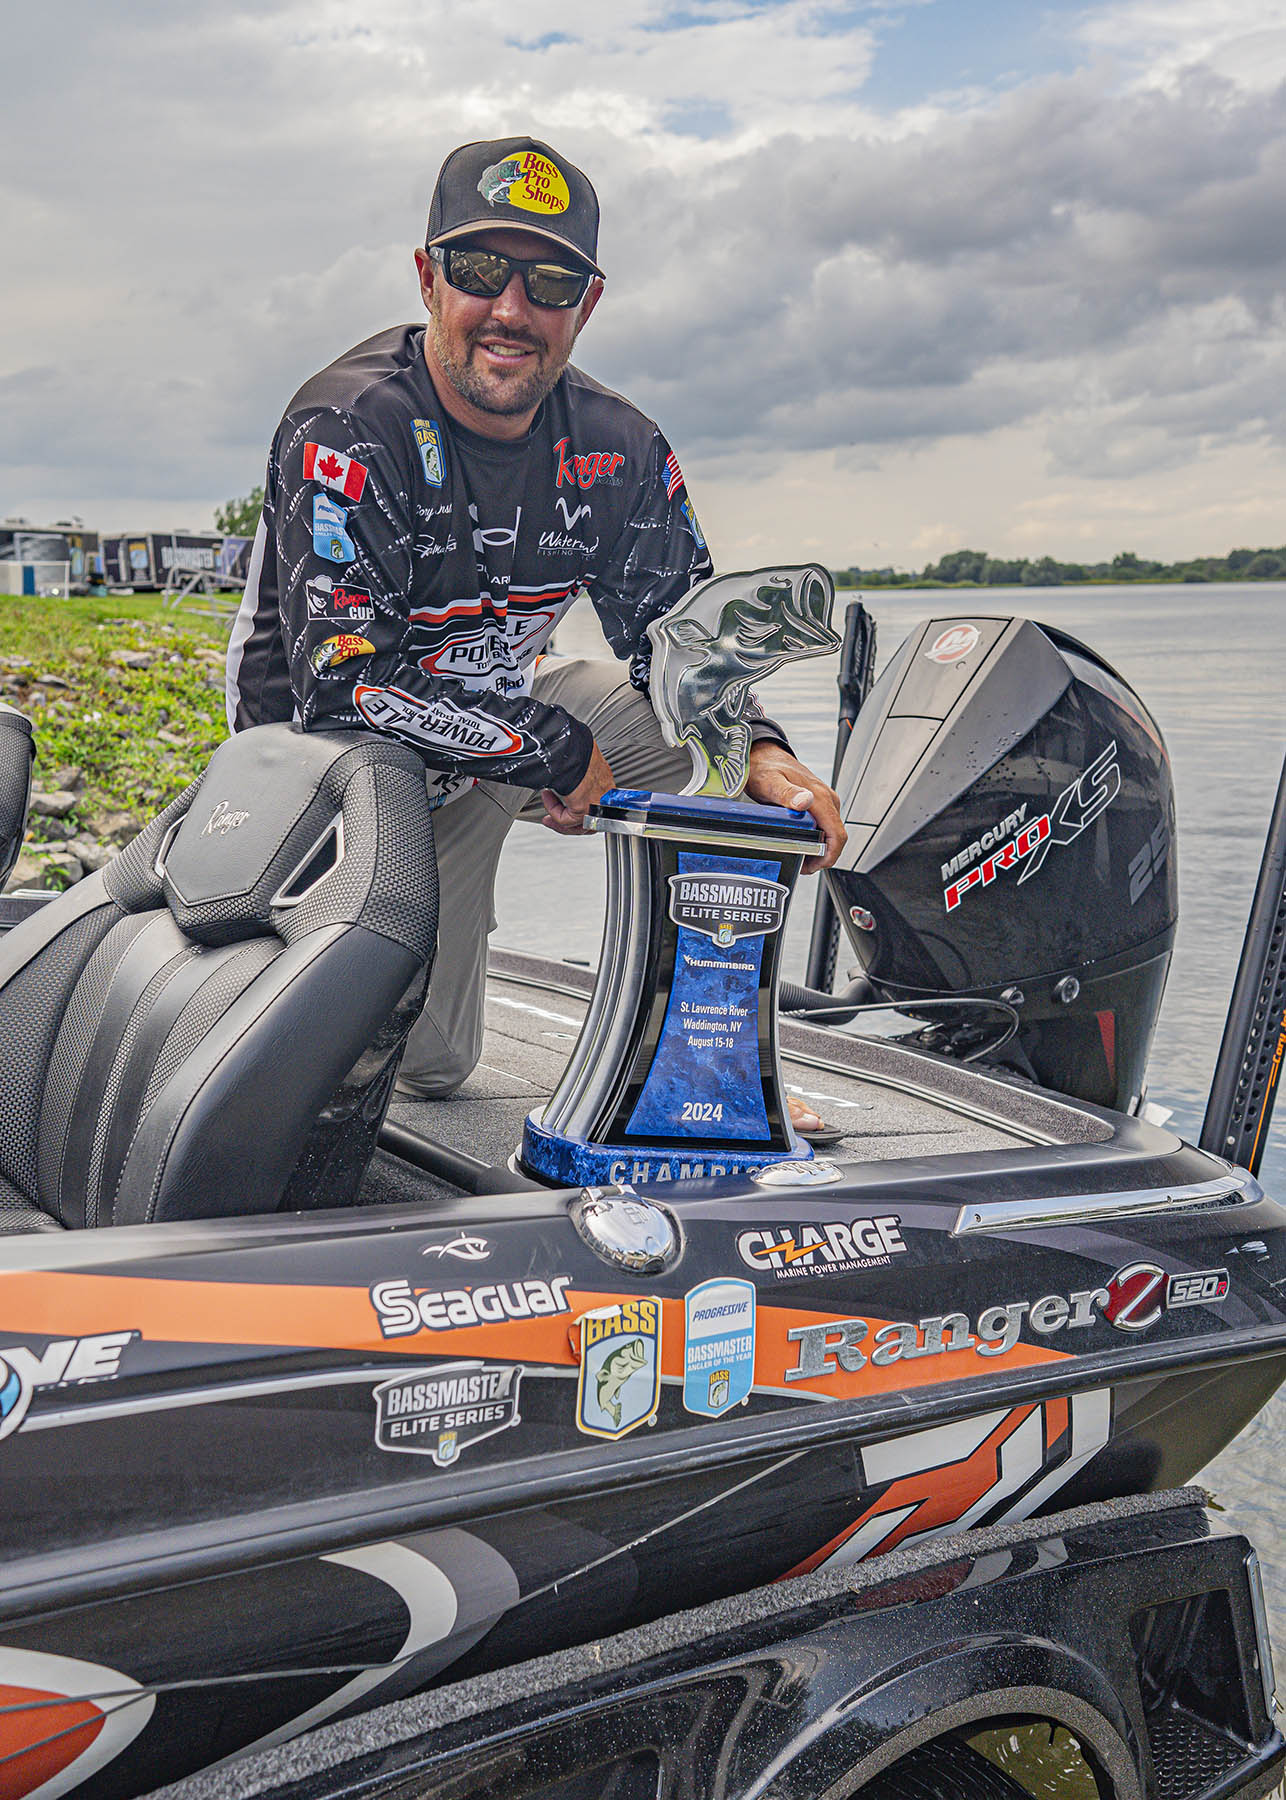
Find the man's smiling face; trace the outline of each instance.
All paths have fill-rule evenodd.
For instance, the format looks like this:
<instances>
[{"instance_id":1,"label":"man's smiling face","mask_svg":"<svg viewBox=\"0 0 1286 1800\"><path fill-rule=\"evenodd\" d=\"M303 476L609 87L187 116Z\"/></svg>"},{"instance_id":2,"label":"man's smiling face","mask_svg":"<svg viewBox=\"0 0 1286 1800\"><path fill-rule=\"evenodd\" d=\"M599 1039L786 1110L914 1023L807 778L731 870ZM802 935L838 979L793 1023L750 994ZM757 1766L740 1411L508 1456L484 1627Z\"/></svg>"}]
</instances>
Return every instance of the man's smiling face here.
<instances>
[{"instance_id":1,"label":"man's smiling face","mask_svg":"<svg viewBox=\"0 0 1286 1800\"><path fill-rule=\"evenodd\" d=\"M569 358L577 335L597 301L602 284L595 280L578 306L564 309L535 306L528 300L520 272L515 272L501 294L493 299L470 295L450 286L443 270L422 251L416 251L422 294L431 317L424 354L444 404L461 422L484 435L507 438L524 435L541 401L552 390ZM575 266L575 258L525 232L481 229L463 242L519 258L543 257Z\"/></svg>"}]
</instances>

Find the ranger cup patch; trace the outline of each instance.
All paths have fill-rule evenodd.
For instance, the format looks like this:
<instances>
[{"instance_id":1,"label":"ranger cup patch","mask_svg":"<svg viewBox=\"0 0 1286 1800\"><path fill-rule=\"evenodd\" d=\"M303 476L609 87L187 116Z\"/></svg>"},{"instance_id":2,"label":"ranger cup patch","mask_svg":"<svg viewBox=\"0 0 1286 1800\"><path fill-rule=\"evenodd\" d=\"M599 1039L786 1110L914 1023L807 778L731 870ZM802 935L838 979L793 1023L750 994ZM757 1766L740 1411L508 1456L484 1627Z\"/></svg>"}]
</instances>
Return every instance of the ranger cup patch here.
<instances>
[{"instance_id":1,"label":"ranger cup patch","mask_svg":"<svg viewBox=\"0 0 1286 1800\"><path fill-rule=\"evenodd\" d=\"M428 1455L439 1468L449 1468L467 1447L520 1423L518 1404L521 1366L462 1362L436 1368L427 1374L419 1371L388 1380L372 1390L377 1405L376 1444L386 1451Z\"/></svg>"},{"instance_id":2,"label":"ranger cup patch","mask_svg":"<svg viewBox=\"0 0 1286 1800\"><path fill-rule=\"evenodd\" d=\"M784 883L732 873L712 873L698 875L682 874L669 878L670 895L669 914L674 923L707 936L722 947L729 947L739 939L768 935L782 928L789 889Z\"/></svg>"},{"instance_id":3,"label":"ranger cup patch","mask_svg":"<svg viewBox=\"0 0 1286 1800\"><path fill-rule=\"evenodd\" d=\"M685 1298L684 1407L689 1413L716 1418L748 1397L753 1384L755 1337L755 1290L752 1283L736 1278L710 1280L689 1291Z\"/></svg>"},{"instance_id":4,"label":"ranger cup patch","mask_svg":"<svg viewBox=\"0 0 1286 1800\"><path fill-rule=\"evenodd\" d=\"M655 1417L659 1406L662 1316L659 1301L642 1297L585 1314L577 1321L580 1333L580 1358L576 1422L579 1430L589 1435L615 1440Z\"/></svg>"},{"instance_id":5,"label":"ranger cup patch","mask_svg":"<svg viewBox=\"0 0 1286 1800\"><path fill-rule=\"evenodd\" d=\"M485 169L478 183L478 192L489 206L509 205L525 211L552 215L566 211L570 202L569 190L563 173L553 161L532 149L503 159Z\"/></svg>"},{"instance_id":6,"label":"ranger cup patch","mask_svg":"<svg viewBox=\"0 0 1286 1800\"><path fill-rule=\"evenodd\" d=\"M392 731L408 739L466 757L494 757L514 755L524 748L524 737L501 720L480 709L465 710L446 698L424 701L398 688L358 684L353 691L353 703L361 717L376 730Z\"/></svg>"},{"instance_id":7,"label":"ranger cup patch","mask_svg":"<svg viewBox=\"0 0 1286 1800\"><path fill-rule=\"evenodd\" d=\"M363 622L373 619L375 610L369 591L348 587L324 574L309 580L306 584L306 598L308 617L312 619Z\"/></svg>"},{"instance_id":8,"label":"ranger cup patch","mask_svg":"<svg viewBox=\"0 0 1286 1800\"><path fill-rule=\"evenodd\" d=\"M444 460L441 427L436 421L416 418L412 420L412 428L426 483L435 487L442 487L444 480Z\"/></svg>"},{"instance_id":9,"label":"ranger cup patch","mask_svg":"<svg viewBox=\"0 0 1286 1800\"><path fill-rule=\"evenodd\" d=\"M353 658L373 654L375 646L370 640L356 633L341 633L328 638L314 649L309 658L309 664L316 676L324 676L334 671L343 663Z\"/></svg>"}]
</instances>

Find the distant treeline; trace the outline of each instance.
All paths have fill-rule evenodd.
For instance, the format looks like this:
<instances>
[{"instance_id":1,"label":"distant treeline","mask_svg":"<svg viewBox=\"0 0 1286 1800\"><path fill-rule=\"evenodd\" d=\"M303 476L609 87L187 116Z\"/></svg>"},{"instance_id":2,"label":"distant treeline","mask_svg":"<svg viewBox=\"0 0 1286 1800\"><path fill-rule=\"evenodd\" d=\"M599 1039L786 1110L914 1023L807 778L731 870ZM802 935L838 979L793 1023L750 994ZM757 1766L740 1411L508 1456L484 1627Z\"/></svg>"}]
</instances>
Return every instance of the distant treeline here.
<instances>
[{"instance_id":1,"label":"distant treeline","mask_svg":"<svg viewBox=\"0 0 1286 1800\"><path fill-rule=\"evenodd\" d=\"M1127 551L1116 554L1110 561L1094 563L1063 562L1047 555L1037 559L996 559L984 551L961 549L946 554L917 573L854 567L834 572L838 587L909 586L1056 586L1081 583L1184 582L1192 583L1286 579L1286 547L1258 549L1236 548L1221 557L1199 557L1175 563L1147 560Z\"/></svg>"}]
</instances>

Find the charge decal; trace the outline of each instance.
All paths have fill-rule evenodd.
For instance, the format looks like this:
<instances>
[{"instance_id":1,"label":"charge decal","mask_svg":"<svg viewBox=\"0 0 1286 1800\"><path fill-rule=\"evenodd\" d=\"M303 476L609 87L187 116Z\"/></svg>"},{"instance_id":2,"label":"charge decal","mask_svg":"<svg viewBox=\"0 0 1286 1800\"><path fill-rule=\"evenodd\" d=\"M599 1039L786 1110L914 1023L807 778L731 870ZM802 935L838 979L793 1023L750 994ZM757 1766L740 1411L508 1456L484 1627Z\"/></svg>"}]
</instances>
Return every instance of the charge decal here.
<instances>
[{"instance_id":1,"label":"charge decal","mask_svg":"<svg viewBox=\"0 0 1286 1800\"><path fill-rule=\"evenodd\" d=\"M71 1792L126 1749L146 1726L155 1708L155 1697L119 1670L75 1658L0 1645L0 1763L4 1800L53 1800Z\"/></svg>"},{"instance_id":2,"label":"charge decal","mask_svg":"<svg viewBox=\"0 0 1286 1800\"><path fill-rule=\"evenodd\" d=\"M856 1561L947 1530L1028 1517L1108 1443L1111 1426L1111 1390L1100 1391L993 1411L863 1448L860 1454L864 1485L877 1493L852 1524L786 1574L795 1575Z\"/></svg>"}]
</instances>

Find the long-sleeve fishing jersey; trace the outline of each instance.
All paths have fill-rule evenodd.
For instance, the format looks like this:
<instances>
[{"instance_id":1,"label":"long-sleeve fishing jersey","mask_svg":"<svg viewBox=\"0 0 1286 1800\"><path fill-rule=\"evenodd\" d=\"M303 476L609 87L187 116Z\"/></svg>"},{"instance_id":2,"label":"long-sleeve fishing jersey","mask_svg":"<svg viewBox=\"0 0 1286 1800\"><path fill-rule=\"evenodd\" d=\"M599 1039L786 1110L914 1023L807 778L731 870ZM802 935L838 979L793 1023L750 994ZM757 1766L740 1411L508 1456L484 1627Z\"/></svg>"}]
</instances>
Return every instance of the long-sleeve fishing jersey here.
<instances>
[{"instance_id":1,"label":"long-sleeve fishing jersey","mask_svg":"<svg viewBox=\"0 0 1286 1800\"><path fill-rule=\"evenodd\" d=\"M229 646L227 696L230 729L298 717L306 728L370 727L413 744L447 797L479 778L571 792L588 768L593 740L587 725L530 697L534 661L579 589L587 590L613 651L629 661L632 683L646 691L651 646L644 628L711 572L710 559L675 456L656 425L623 399L568 365L523 440L508 443L480 437L450 419L440 405L423 356L424 328L402 325L361 343L306 383L292 401L274 438L248 583Z\"/></svg>"}]
</instances>

